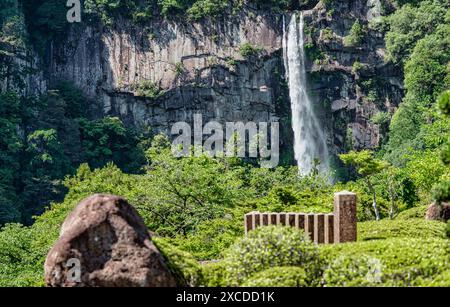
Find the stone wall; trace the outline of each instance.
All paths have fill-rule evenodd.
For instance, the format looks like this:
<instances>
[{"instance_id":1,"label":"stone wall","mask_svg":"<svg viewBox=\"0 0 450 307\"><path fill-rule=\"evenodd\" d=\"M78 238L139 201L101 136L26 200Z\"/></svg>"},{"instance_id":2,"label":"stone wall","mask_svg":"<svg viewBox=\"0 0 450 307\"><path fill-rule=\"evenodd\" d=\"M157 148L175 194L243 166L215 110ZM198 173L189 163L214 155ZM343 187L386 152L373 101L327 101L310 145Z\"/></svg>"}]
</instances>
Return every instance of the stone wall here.
<instances>
[{"instance_id":1,"label":"stone wall","mask_svg":"<svg viewBox=\"0 0 450 307\"><path fill-rule=\"evenodd\" d=\"M262 226L275 225L288 226L304 230L315 244L325 244L349 242L356 241L357 237L356 202L356 194L345 191L334 194L334 212L330 214L326 214L320 213L316 214L296 213L267 213L253 212L246 214L244 219L245 233Z\"/></svg>"}]
</instances>

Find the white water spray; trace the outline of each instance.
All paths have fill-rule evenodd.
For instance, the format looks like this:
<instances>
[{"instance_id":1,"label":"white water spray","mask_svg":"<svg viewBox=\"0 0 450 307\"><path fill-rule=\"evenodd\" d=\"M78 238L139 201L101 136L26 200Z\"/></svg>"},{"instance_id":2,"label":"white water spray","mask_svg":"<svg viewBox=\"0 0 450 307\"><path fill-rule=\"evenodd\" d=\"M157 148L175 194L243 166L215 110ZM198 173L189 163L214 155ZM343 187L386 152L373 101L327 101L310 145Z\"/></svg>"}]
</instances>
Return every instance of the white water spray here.
<instances>
[{"instance_id":1,"label":"white water spray","mask_svg":"<svg viewBox=\"0 0 450 307\"><path fill-rule=\"evenodd\" d=\"M315 164L314 159L320 160L319 171L322 173L328 171L329 167L328 162L328 153L325 135L321 126L316 117L311 100L308 95L306 88L307 86L305 64L304 39L304 24L303 15L301 12L299 18L293 13L287 29L283 18L283 43L285 68L288 81L292 113L292 123L294 134L294 150L300 174L305 175L310 174Z\"/></svg>"}]
</instances>

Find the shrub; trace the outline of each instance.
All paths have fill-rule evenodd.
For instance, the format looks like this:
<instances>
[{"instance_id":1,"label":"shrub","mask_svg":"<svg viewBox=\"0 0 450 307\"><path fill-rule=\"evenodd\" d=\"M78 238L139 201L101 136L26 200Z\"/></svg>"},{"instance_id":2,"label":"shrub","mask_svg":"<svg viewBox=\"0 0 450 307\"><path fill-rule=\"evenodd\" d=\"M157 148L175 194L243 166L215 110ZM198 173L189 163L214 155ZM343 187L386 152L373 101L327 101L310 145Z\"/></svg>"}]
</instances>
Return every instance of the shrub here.
<instances>
[{"instance_id":1,"label":"shrub","mask_svg":"<svg viewBox=\"0 0 450 307\"><path fill-rule=\"evenodd\" d=\"M224 251L232 245L236 239L238 237L243 235L242 224L241 220L242 214L240 218L228 219L216 219L200 223L192 234L188 234L188 236L179 236L170 241L181 249L190 253L198 260L203 260L218 259Z\"/></svg>"},{"instance_id":2,"label":"shrub","mask_svg":"<svg viewBox=\"0 0 450 307\"><path fill-rule=\"evenodd\" d=\"M323 279L322 281L325 286L341 286L345 287L360 286L374 286L381 283L381 276L382 266L379 260L365 255L359 255L355 256L340 256L329 263L323 274Z\"/></svg>"},{"instance_id":3,"label":"shrub","mask_svg":"<svg viewBox=\"0 0 450 307\"><path fill-rule=\"evenodd\" d=\"M309 282L318 274L320 261L317 248L303 231L288 227L282 227L268 226L252 231L245 237L236 242L226 253L225 260L229 263L226 267L227 273L227 285L232 286L239 285L252 275L266 269L278 266L302 266L308 275Z\"/></svg>"},{"instance_id":4,"label":"shrub","mask_svg":"<svg viewBox=\"0 0 450 307\"><path fill-rule=\"evenodd\" d=\"M249 278L243 285L247 287L303 287L308 285L307 280L307 275L304 269L299 267L276 267L274 268L268 269L261 272L257 273Z\"/></svg>"},{"instance_id":5,"label":"shrub","mask_svg":"<svg viewBox=\"0 0 450 307\"><path fill-rule=\"evenodd\" d=\"M142 80L142 81L138 83L133 85L133 89L136 93L137 96L145 97L146 98L153 99L157 98L162 95L162 91L160 87L156 84L148 80Z\"/></svg>"},{"instance_id":6,"label":"shrub","mask_svg":"<svg viewBox=\"0 0 450 307\"><path fill-rule=\"evenodd\" d=\"M247 58L258 55L261 51L262 53L263 48L254 46L249 43L244 43L246 44L241 45L239 49L239 51L242 57Z\"/></svg>"},{"instance_id":7,"label":"shrub","mask_svg":"<svg viewBox=\"0 0 450 307\"><path fill-rule=\"evenodd\" d=\"M161 238L151 238L165 259L169 269L175 277L179 286L189 286L194 287L199 285L202 279L202 269L197 261L188 253L180 250L167 243L167 241Z\"/></svg>"},{"instance_id":8,"label":"shrub","mask_svg":"<svg viewBox=\"0 0 450 307\"><path fill-rule=\"evenodd\" d=\"M336 245L325 245L320 248L321 254L328 264L323 275L322 284L326 286L427 286L434 285L435 276L440 276L439 285L450 286L450 280L445 273L448 269L448 264L450 260L450 247L448 239L428 238L394 238L385 240L349 243Z\"/></svg>"},{"instance_id":9,"label":"shrub","mask_svg":"<svg viewBox=\"0 0 450 307\"><path fill-rule=\"evenodd\" d=\"M444 92L438 97L438 105L442 113L448 116L450 116L450 90L448 90Z\"/></svg>"},{"instance_id":10,"label":"shrub","mask_svg":"<svg viewBox=\"0 0 450 307\"><path fill-rule=\"evenodd\" d=\"M424 205L420 206L414 207L413 208L400 212L396 218L396 220L405 220L419 218L424 219L425 217L428 206L429 205Z\"/></svg>"},{"instance_id":11,"label":"shrub","mask_svg":"<svg viewBox=\"0 0 450 307\"><path fill-rule=\"evenodd\" d=\"M322 32L322 39L326 41L332 41L334 37L334 34L332 29L327 27L328 28L323 29Z\"/></svg>"},{"instance_id":12,"label":"shrub","mask_svg":"<svg viewBox=\"0 0 450 307\"><path fill-rule=\"evenodd\" d=\"M444 164L449 165L450 163L450 142L445 144L444 144L441 150L441 160L442 160Z\"/></svg>"},{"instance_id":13,"label":"shrub","mask_svg":"<svg viewBox=\"0 0 450 307\"><path fill-rule=\"evenodd\" d=\"M9 224L0 230L0 287L35 287L44 285L43 270L43 265L47 249L43 250L36 244L33 241L35 235L30 228L22 226L18 224Z\"/></svg>"},{"instance_id":14,"label":"shrub","mask_svg":"<svg viewBox=\"0 0 450 307\"><path fill-rule=\"evenodd\" d=\"M354 74L358 74L359 72L365 68L365 64L363 64L360 62L359 61L355 61L352 66L352 73Z\"/></svg>"},{"instance_id":15,"label":"shrub","mask_svg":"<svg viewBox=\"0 0 450 307\"><path fill-rule=\"evenodd\" d=\"M209 17L216 17L221 15L226 12L229 5L226 1L218 0L198 0L193 4L191 8L188 9L187 14L191 20L198 21L204 18Z\"/></svg>"},{"instance_id":16,"label":"shrub","mask_svg":"<svg viewBox=\"0 0 450 307\"><path fill-rule=\"evenodd\" d=\"M319 62L325 58L325 54L316 44L312 43L306 43L304 46L305 53L308 58L312 61L315 62Z\"/></svg>"},{"instance_id":17,"label":"shrub","mask_svg":"<svg viewBox=\"0 0 450 307\"><path fill-rule=\"evenodd\" d=\"M344 37L344 45L347 46L355 46L361 44L367 31L363 25L361 24L359 20L356 20L352 27L348 36Z\"/></svg>"},{"instance_id":18,"label":"shrub","mask_svg":"<svg viewBox=\"0 0 450 307\"><path fill-rule=\"evenodd\" d=\"M382 220L377 222L373 221L370 222L358 223L358 241L364 241L380 239L386 239L398 237L419 238L442 238L443 236L445 226L444 223L436 221L428 221L422 218L423 219L393 220Z\"/></svg>"},{"instance_id":19,"label":"shrub","mask_svg":"<svg viewBox=\"0 0 450 307\"><path fill-rule=\"evenodd\" d=\"M211 287L225 287L227 286L226 282L228 278L227 276L227 272L226 268L228 264L226 261L219 261L217 262L211 262L203 265L203 269L202 274L203 275L202 286Z\"/></svg>"},{"instance_id":20,"label":"shrub","mask_svg":"<svg viewBox=\"0 0 450 307\"><path fill-rule=\"evenodd\" d=\"M387 112L378 112L369 120L373 123L381 126L386 124L389 123L390 119L390 114Z\"/></svg>"},{"instance_id":21,"label":"shrub","mask_svg":"<svg viewBox=\"0 0 450 307\"><path fill-rule=\"evenodd\" d=\"M441 204L442 202L446 202L450 200L450 181L444 181L435 185L432 192L433 198L438 204Z\"/></svg>"}]
</instances>

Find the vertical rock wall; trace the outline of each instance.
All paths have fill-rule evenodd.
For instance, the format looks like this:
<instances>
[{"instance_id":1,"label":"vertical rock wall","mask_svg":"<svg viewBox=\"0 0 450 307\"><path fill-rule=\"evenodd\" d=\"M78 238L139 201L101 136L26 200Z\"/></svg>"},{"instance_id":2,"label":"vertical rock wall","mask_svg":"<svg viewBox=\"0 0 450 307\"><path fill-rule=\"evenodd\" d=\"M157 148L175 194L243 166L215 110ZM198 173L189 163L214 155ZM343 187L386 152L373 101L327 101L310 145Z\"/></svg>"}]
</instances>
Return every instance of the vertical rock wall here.
<instances>
[{"instance_id":1,"label":"vertical rock wall","mask_svg":"<svg viewBox=\"0 0 450 307\"><path fill-rule=\"evenodd\" d=\"M137 25L125 20L118 20L114 26L106 28L98 24L84 24L74 27L65 41L57 42L51 47L51 62L47 65L51 83L61 79L72 80L93 102L93 112L96 116L113 115L122 117L128 124L151 127L154 132L168 132L173 123L179 121L191 121L194 113L202 113L204 122L211 120L226 121L281 121L282 148L291 155L293 138L290 120L290 107L282 57L282 26L281 15L269 12L246 10L236 16L191 24L155 19L144 25ZM380 1L347 0L333 3L333 9L327 8L320 0L316 5L309 0L307 8L316 7L304 12L309 46L321 55L320 60L311 55L308 66L311 94L319 110L320 118L328 134L328 142L333 152L338 153L351 148L374 148L381 142L380 126L372 122L371 118L378 112L393 112L402 97L402 72L384 62L385 49L383 35L368 26L380 15ZM344 40L357 18L368 30L363 42L357 46L345 46ZM256 54L244 58L240 50L246 43L255 48ZM362 68L355 72L355 62L360 63Z\"/></svg>"}]
</instances>

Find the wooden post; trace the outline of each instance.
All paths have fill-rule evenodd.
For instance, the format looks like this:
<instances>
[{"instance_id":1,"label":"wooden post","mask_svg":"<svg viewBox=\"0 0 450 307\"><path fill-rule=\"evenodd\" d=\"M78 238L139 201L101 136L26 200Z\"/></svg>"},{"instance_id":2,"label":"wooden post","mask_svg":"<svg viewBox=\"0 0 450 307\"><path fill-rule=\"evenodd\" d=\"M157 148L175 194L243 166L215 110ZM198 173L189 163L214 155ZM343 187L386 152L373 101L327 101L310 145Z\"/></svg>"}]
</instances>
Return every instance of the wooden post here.
<instances>
[{"instance_id":1,"label":"wooden post","mask_svg":"<svg viewBox=\"0 0 450 307\"><path fill-rule=\"evenodd\" d=\"M356 194L346 191L342 191L344 192L335 193L334 198L334 243L352 242L357 240L357 236L356 203Z\"/></svg>"}]
</instances>

